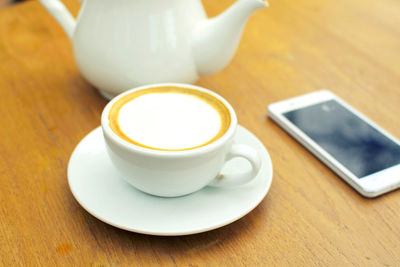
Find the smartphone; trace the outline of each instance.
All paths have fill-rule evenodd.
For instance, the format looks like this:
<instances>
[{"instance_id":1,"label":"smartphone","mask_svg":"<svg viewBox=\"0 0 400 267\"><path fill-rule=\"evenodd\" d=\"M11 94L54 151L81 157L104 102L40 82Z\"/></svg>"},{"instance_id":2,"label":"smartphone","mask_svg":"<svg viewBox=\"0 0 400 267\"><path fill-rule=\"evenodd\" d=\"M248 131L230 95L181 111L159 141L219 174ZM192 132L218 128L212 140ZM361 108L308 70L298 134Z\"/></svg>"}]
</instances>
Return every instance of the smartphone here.
<instances>
[{"instance_id":1,"label":"smartphone","mask_svg":"<svg viewBox=\"0 0 400 267\"><path fill-rule=\"evenodd\" d=\"M322 90L268 105L269 116L274 121L311 152L363 196L368 197L375 197L400 187L400 142L388 133L329 91Z\"/></svg>"}]
</instances>

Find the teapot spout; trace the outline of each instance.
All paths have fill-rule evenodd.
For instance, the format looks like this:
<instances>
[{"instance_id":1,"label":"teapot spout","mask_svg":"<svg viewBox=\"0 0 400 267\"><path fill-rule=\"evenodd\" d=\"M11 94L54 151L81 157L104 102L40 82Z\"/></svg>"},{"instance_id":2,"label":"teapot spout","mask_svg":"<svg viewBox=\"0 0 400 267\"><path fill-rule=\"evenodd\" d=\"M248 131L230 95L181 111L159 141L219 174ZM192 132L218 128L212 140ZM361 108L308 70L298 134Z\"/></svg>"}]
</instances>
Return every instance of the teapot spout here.
<instances>
[{"instance_id":1,"label":"teapot spout","mask_svg":"<svg viewBox=\"0 0 400 267\"><path fill-rule=\"evenodd\" d=\"M245 25L249 17L257 10L268 6L268 3L262 0L239 0L224 12L216 17L202 22L194 31L192 38L192 50L198 72L201 75L214 73L221 70L230 62L234 55L238 46Z\"/></svg>"},{"instance_id":2,"label":"teapot spout","mask_svg":"<svg viewBox=\"0 0 400 267\"><path fill-rule=\"evenodd\" d=\"M58 0L39 0L39 1L56 20L64 30L71 40L75 29L76 21L64 5Z\"/></svg>"}]
</instances>

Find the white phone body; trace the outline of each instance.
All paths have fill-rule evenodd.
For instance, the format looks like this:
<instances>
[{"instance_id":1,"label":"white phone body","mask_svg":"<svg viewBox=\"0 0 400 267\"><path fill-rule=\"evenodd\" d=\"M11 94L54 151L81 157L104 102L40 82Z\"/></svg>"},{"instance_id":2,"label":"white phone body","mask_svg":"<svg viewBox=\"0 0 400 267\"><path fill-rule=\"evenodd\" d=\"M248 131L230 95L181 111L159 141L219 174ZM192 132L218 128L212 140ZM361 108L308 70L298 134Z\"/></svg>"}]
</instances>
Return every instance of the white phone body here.
<instances>
[{"instance_id":1,"label":"white phone body","mask_svg":"<svg viewBox=\"0 0 400 267\"><path fill-rule=\"evenodd\" d=\"M400 187L400 159L397 153L395 157L391 157L395 162L399 162L392 166L358 178L350 169L346 167L309 136L286 117L289 112L295 113L299 110L315 105L314 107L324 107L317 104L329 103L342 105L345 109L353 114L358 118L371 126L381 134L392 141L395 149L394 151L399 151L400 145L399 141L339 98L329 91L325 90L318 91L272 104L268 106L269 116L280 126L330 168L357 191L362 195L366 197L375 197ZM331 102L337 101L336 104Z\"/></svg>"}]
</instances>

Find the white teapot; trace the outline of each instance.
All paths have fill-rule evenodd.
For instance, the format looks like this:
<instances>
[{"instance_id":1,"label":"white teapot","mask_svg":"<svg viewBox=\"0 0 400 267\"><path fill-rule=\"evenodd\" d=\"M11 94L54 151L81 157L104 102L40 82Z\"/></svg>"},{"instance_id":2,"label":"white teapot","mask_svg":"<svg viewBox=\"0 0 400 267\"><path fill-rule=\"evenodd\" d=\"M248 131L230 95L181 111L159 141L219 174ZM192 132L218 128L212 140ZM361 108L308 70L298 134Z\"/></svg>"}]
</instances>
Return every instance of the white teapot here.
<instances>
[{"instance_id":1,"label":"white teapot","mask_svg":"<svg viewBox=\"0 0 400 267\"><path fill-rule=\"evenodd\" d=\"M76 21L59 0L39 0L59 23L72 41L74 55L79 69L85 78L101 91L103 96L110 98L126 90L145 84L167 82L194 83L200 75L208 74L220 71L230 62L237 48L245 24L250 15L256 10L268 6L263 0L239 0L227 10L215 18L208 20L200 0L84 0Z\"/></svg>"}]
</instances>

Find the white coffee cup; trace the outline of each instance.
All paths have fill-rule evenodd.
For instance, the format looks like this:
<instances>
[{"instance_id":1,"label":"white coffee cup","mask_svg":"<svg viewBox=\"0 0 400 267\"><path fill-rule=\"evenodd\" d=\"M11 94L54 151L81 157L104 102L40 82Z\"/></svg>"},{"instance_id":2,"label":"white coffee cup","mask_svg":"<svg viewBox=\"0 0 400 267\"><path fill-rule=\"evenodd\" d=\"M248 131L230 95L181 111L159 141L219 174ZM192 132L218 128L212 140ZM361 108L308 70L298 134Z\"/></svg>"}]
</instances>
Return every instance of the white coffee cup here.
<instances>
[{"instance_id":1,"label":"white coffee cup","mask_svg":"<svg viewBox=\"0 0 400 267\"><path fill-rule=\"evenodd\" d=\"M235 186L247 183L256 177L261 167L261 160L259 154L251 147L247 145L234 143L234 138L237 126L237 117L232 107L224 98L209 90L196 86L185 84L168 83L144 86L129 90L119 95L109 102L102 113L101 123L108 153L113 164L125 180L136 188L149 194L165 197L174 197L186 195L199 190L208 185L215 186ZM139 146L125 140L113 131L110 126L109 115L110 110L118 100L133 92L153 88L168 86L186 88L198 91L214 98L221 102L228 110L230 117L230 123L224 134L215 141L193 149L177 151L166 151ZM225 175L219 174L226 162L235 157L243 157L251 163L251 170L243 173Z\"/></svg>"}]
</instances>

